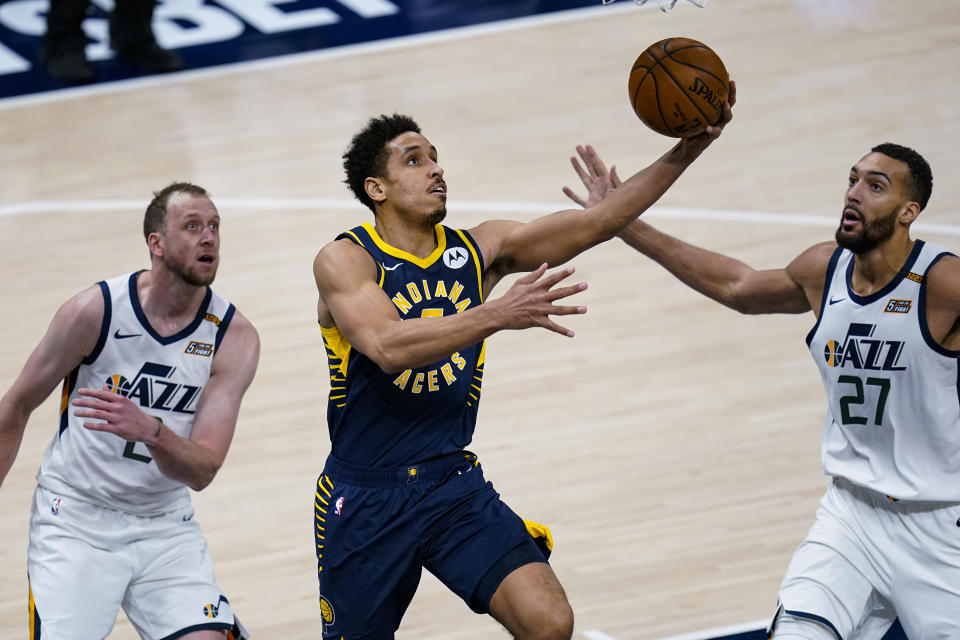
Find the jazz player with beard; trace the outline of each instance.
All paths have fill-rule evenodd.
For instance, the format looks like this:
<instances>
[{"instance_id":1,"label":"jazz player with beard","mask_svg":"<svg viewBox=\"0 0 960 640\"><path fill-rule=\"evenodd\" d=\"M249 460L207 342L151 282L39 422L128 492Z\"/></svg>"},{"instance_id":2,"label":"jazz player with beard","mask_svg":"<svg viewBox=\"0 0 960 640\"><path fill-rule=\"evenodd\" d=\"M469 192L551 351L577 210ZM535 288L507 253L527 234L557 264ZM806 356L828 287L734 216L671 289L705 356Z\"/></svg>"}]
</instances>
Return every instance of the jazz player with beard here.
<instances>
[{"instance_id":1,"label":"jazz player with beard","mask_svg":"<svg viewBox=\"0 0 960 640\"><path fill-rule=\"evenodd\" d=\"M553 542L546 527L519 518L485 479L478 458L467 450L475 427L485 365L484 339L501 330L540 327L572 337L549 316L583 313L586 308L553 304L584 289L585 284L557 287L574 269L545 274L548 265L558 265L610 237L654 203L721 131L722 125L683 141L584 214L569 209L526 223L495 219L466 231L444 226L448 186L435 149L412 118L396 115L373 118L354 138L344 156L345 179L355 196L374 213L374 221L349 229L319 251L313 266L319 294L318 317L328 355L331 384L327 413L332 449L316 488L316 536L323 638L392 639L426 567L477 613L489 613L518 638L570 638L574 617L557 578L545 560ZM489 299L490 290L507 274L528 271L501 298ZM732 116L727 105L724 123Z\"/></svg>"},{"instance_id":2,"label":"jazz player with beard","mask_svg":"<svg viewBox=\"0 0 960 640\"><path fill-rule=\"evenodd\" d=\"M143 226L152 268L103 281L77 294L60 308L14 384L0 402L0 483L14 462L28 418L58 383L62 383L61 415L39 469L31 514L28 559L30 640L107 638L121 606L142 638L206 640L247 637L216 581L209 552L191 505L188 487L198 491L209 485L223 462L233 435L241 400L253 377L259 356L259 337L250 322L210 288L219 264L219 213L203 188L187 183L174 183L157 193L146 211Z\"/></svg>"},{"instance_id":3,"label":"jazz player with beard","mask_svg":"<svg viewBox=\"0 0 960 640\"><path fill-rule=\"evenodd\" d=\"M732 258L689 245L637 220L620 233L625 241L697 291L743 314L813 312L818 320L806 338L827 392L828 404L821 449L824 472L832 478L806 539L796 550L779 591L780 606L772 625L772 640L872 640L882 637L897 616L910 640L946 640L960 637L960 382L960 259L942 246L910 238L909 229L932 195L932 175L928 163L914 150L889 142L876 146L850 169L841 222L834 240L810 247L783 269L757 271ZM617 187L616 174L600 169L608 187Z\"/></svg>"}]
</instances>

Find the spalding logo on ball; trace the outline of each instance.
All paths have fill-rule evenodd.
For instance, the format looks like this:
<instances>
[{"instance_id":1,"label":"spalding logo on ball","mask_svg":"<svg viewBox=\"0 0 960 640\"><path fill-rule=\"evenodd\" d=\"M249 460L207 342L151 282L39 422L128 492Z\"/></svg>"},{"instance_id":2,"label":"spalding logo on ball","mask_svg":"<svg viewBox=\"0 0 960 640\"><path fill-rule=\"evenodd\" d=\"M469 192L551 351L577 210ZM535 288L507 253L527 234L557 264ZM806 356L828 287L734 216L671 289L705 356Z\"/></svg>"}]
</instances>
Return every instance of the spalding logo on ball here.
<instances>
[{"instance_id":1,"label":"spalding logo on ball","mask_svg":"<svg viewBox=\"0 0 960 640\"><path fill-rule=\"evenodd\" d=\"M689 38L675 37L662 40L648 47L635 61L629 76L628 86L631 103L636 114L647 126L661 134L673 137L689 137L700 133L709 125L717 125L723 114L723 106L729 94L729 75L720 57L705 44Z\"/></svg>"}]
</instances>

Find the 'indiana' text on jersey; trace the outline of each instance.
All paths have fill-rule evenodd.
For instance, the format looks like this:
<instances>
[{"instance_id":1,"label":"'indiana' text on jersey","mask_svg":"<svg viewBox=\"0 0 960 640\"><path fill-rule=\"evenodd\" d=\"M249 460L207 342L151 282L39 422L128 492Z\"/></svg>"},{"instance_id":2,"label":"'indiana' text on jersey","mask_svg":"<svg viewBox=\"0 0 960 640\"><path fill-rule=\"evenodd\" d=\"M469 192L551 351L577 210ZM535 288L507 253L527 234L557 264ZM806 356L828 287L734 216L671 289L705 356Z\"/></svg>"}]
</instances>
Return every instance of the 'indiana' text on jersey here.
<instances>
[{"instance_id":1,"label":"'indiana' text on jersey","mask_svg":"<svg viewBox=\"0 0 960 640\"><path fill-rule=\"evenodd\" d=\"M484 365L484 343L480 342L455 352L429 365L387 375L374 362L351 346L336 327L321 328L328 356L331 385L327 416L334 456L344 462L369 466L398 466L461 450L471 441L476 420ZM482 303L482 256L468 232L435 225L437 247L428 257L422 259L387 244L369 223L340 234L337 239L348 239L364 248L376 261L378 284L392 302L401 320L443 317L463 312Z\"/></svg>"}]
</instances>

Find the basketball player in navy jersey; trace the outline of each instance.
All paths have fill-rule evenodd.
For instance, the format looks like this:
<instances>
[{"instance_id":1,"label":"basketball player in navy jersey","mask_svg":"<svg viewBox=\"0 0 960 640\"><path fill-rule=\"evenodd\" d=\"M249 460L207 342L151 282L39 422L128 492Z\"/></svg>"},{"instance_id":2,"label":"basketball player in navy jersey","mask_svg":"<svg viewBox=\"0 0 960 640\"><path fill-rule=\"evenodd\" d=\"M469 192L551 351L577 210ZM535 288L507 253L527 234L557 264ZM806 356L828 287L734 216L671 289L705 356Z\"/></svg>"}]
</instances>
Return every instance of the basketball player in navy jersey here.
<instances>
[{"instance_id":1,"label":"basketball player in navy jersey","mask_svg":"<svg viewBox=\"0 0 960 640\"><path fill-rule=\"evenodd\" d=\"M14 384L0 402L0 483L12 466L31 412L62 382L61 416L40 466L31 514L28 559L30 640L107 638L121 606L143 639L233 640L247 637L215 579L211 558L190 502L188 487L198 491L208 486L222 464L232 439L241 400L253 378L259 355L259 337L249 321L210 287L219 265L219 213L203 188L187 183L175 183L158 192L146 210L143 227L152 269L118 276L81 291L60 308Z\"/></svg>"},{"instance_id":2,"label":"basketball player in navy jersey","mask_svg":"<svg viewBox=\"0 0 960 640\"><path fill-rule=\"evenodd\" d=\"M313 266L319 294L318 317L328 355L331 384L327 417L333 447L316 489L316 536L323 638L392 639L426 567L478 613L489 613L518 638L570 638L574 618L561 586L546 560L553 543L548 528L522 519L507 507L484 476L477 456L465 450L474 432L485 366L484 339L500 330L540 327L571 337L551 316L584 313L585 307L553 304L583 290L587 285L558 286L574 269L546 274L546 270L611 237L655 202L720 132L731 115L728 105L722 124L680 143L586 213L564 210L526 224L496 219L465 231L441 225L446 215L447 183L435 148L412 119L399 115L374 117L355 137L344 155L346 181L355 196L374 213L374 221L349 229L319 251ZM528 271L501 298L489 299L490 292L505 275Z\"/></svg>"},{"instance_id":3,"label":"basketball player in navy jersey","mask_svg":"<svg viewBox=\"0 0 960 640\"><path fill-rule=\"evenodd\" d=\"M689 245L637 220L619 234L628 244L666 268L688 286L741 313L815 313L816 323L806 338L829 397L821 448L824 472L832 478L809 533L794 554L779 592L779 608L771 625L773 640L874 640L882 637L897 616L910 640L949 640L960 636L960 402L960 258L939 245L910 238L910 226L925 207L933 190L930 166L915 150L886 142L875 147L850 169L841 220L833 240L806 249L784 269L757 271L732 258ZM589 206L618 186L618 179L591 153L590 199L575 201Z\"/></svg>"}]
</instances>

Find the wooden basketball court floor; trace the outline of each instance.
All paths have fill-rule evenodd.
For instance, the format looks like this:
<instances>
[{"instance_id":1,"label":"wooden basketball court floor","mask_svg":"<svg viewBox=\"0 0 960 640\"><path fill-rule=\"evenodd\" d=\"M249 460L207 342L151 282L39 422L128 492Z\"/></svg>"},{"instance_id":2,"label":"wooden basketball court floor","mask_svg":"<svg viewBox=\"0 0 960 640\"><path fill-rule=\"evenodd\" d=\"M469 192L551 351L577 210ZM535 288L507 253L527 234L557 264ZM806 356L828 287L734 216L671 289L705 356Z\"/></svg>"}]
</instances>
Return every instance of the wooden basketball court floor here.
<instances>
[{"instance_id":1,"label":"wooden basketball court floor","mask_svg":"<svg viewBox=\"0 0 960 640\"><path fill-rule=\"evenodd\" d=\"M311 259L337 232L370 218L341 185L340 152L369 115L397 111L413 114L437 149L450 186L449 225L469 227L494 216L526 220L562 205L561 185L575 185L568 158L576 144L590 142L625 175L645 166L672 144L635 120L626 97L627 70L645 45L676 34L703 40L720 52L740 89L731 127L663 199L649 220L684 238L766 268L782 266L810 244L833 237L849 167L874 144L890 140L918 148L934 167L934 194L913 235L960 249L960 151L960 5L950 0L713 0L702 10L682 2L669 15L621 2L562 18L480 29L402 43L171 77L0 105L0 301L0 388L8 388L60 303L97 280L149 265L139 226L149 194L174 179L189 179L210 188L223 216L222 263L216 286L259 327L263 348L259 373L245 401L232 449L214 484L194 497L225 593L256 638L319 638L311 509L314 483L329 447L324 415L328 386L324 351L315 321ZM553 563L577 615L576 638L652 639L761 620L775 607L777 586L794 547L804 536L826 484L817 455L825 398L804 340L813 316L744 317L702 298L616 240L574 260L590 313L568 323L578 334L572 341L537 329L491 337L482 409L474 443L487 474L517 513L552 526L556 541ZM25 637L27 519L36 468L55 426L56 400L51 397L30 420L16 463L0 491L0 639ZM505 636L491 619L475 615L427 573L397 637L475 639ZM137 637L123 615L110 638Z\"/></svg>"}]
</instances>

